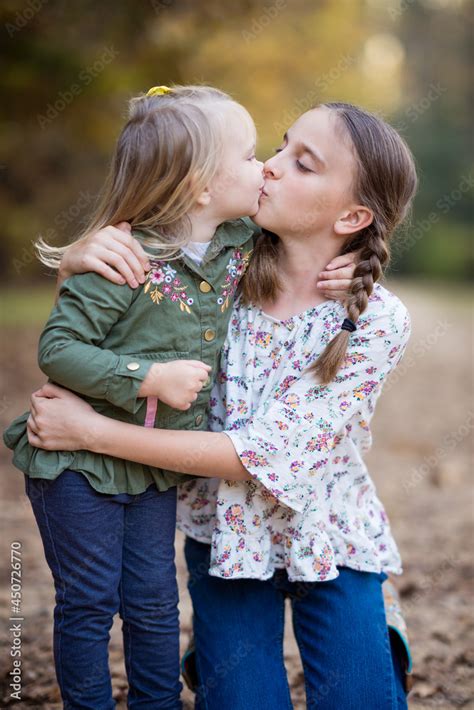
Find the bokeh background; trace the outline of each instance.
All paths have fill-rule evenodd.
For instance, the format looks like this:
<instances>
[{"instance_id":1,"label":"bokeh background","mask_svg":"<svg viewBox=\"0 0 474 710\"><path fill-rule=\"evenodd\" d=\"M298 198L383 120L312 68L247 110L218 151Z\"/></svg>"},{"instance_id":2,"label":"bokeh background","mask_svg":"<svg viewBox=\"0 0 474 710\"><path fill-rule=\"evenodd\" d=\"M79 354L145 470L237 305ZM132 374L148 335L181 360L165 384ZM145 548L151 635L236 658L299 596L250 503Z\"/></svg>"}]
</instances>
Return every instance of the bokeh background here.
<instances>
[{"instance_id":1,"label":"bokeh background","mask_svg":"<svg viewBox=\"0 0 474 710\"><path fill-rule=\"evenodd\" d=\"M105 175L112 148L125 117L128 98L158 83L209 83L231 93L251 111L259 131L258 157L268 157L293 119L317 101L342 99L363 105L390 120L408 140L418 163L420 188L411 223L397 235L385 284L404 300L412 315L413 335L404 359L385 387L374 422L374 445L367 460L390 516L404 560L405 575L398 581L408 621L415 663L415 683L409 707L474 707L474 628L472 438L474 415L472 379L472 189L474 182L471 135L473 99L471 55L473 8L470 0L281 0L263 1L172 0L60 2L56 0L3 0L0 12L1 99L0 104L0 223L2 352L0 413L4 425L26 408L29 392L44 381L36 365L36 340L53 302L54 279L35 259L32 241L40 234L56 245L73 239L91 209ZM51 638L52 587L32 515L24 495L21 474L12 467L8 450L1 450L2 512L2 634L8 643L10 542L20 539L23 553L23 699L19 707L60 708L52 665ZM302 674L288 619L286 654L295 708L305 708ZM120 645L120 626L114 625L110 655L118 707L125 707L126 684ZM183 647L190 632L190 607L178 535ZM2 650L0 706L9 707L11 657ZM184 692L186 707L192 707L192 695Z\"/></svg>"}]
</instances>

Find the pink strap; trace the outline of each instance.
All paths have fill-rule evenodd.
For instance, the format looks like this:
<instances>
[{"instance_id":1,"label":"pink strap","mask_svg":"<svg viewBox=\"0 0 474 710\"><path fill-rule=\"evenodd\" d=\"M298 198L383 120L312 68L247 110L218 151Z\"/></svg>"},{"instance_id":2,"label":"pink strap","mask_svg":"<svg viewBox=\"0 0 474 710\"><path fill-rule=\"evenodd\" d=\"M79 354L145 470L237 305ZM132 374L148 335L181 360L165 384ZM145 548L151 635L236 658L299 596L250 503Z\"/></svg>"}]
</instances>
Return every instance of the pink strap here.
<instances>
[{"instance_id":1,"label":"pink strap","mask_svg":"<svg viewBox=\"0 0 474 710\"><path fill-rule=\"evenodd\" d=\"M149 428L153 428L154 426L157 409L158 397L147 397L147 407L145 419L144 426Z\"/></svg>"}]
</instances>

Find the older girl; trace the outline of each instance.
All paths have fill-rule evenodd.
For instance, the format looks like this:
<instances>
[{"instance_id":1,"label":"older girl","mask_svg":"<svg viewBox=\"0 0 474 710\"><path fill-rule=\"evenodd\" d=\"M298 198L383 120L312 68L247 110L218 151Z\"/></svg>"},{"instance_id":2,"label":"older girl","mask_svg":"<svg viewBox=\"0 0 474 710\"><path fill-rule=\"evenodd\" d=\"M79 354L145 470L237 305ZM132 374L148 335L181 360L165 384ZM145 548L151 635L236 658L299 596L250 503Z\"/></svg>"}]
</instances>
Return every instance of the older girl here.
<instances>
[{"instance_id":1,"label":"older girl","mask_svg":"<svg viewBox=\"0 0 474 710\"><path fill-rule=\"evenodd\" d=\"M180 525L187 532L186 553L189 568L199 680L199 708L291 708L282 650L284 599L291 598L295 631L304 667L308 706L334 710L387 710L406 706L402 685L392 658L381 589L388 572L401 573L400 559L384 510L362 458L370 445L370 421L385 379L401 359L409 336L410 322L406 308L396 296L377 283L389 260L389 239L406 214L416 189L416 173L410 151L397 133L383 121L351 105L334 103L319 106L302 115L288 131L276 155L265 164L265 186L255 221L267 231L259 241L231 321L220 374L212 402L216 433L146 430L102 417L69 393L48 384L34 396L28 428L31 443L45 449L87 447L93 450L216 480L185 483L180 492ZM323 299L309 276L337 255L358 249L360 254L346 307L337 301Z\"/></svg>"}]
</instances>

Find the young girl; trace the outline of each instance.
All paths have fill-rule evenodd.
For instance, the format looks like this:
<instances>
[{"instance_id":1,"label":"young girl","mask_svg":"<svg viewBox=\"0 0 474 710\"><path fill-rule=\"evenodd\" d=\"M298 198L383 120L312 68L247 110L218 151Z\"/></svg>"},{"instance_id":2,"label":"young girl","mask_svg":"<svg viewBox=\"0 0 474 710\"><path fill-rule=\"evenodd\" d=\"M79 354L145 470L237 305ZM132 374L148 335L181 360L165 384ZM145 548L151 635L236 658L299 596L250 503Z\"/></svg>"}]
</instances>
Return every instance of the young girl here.
<instances>
[{"instance_id":1,"label":"young girl","mask_svg":"<svg viewBox=\"0 0 474 710\"><path fill-rule=\"evenodd\" d=\"M93 272L71 277L61 287L59 298L39 341L39 365L51 380L78 393L100 413L123 423L170 429L207 429L207 406L235 292L252 250L254 229L237 217L256 213L263 181L262 166L255 158L255 127L247 111L220 91L205 87L157 87L130 102L130 117L120 135L101 203L84 233L92 233L106 224L129 220L134 237L147 248L151 266L142 289L111 283ZM55 584L54 643L56 671L65 707L100 710L114 707L107 657L110 626L117 611L122 619L130 708L180 707L177 593L174 559L176 484L190 478L177 472L87 450L88 446L71 451L43 451L27 443L26 414L15 421L5 435L6 444L15 449L14 462L26 475L26 489L36 517ZM44 263L55 266L65 250L39 245ZM120 268L120 254L112 264Z\"/></svg>"},{"instance_id":2,"label":"young girl","mask_svg":"<svg viewBox=\"0 0 474 710\"><path fill-rule=\"evenodd\" d=\"M291 598L295 632L304 666L307 706L335 710L390 710L407 707L399 666L392 655L381 590L388 572L401 573L400 559L384 510L362 458L372 443L369 424L385 379L401 359L410 333L409 314L400 300L377 282L389 260L389 240L410 206L418 182L412 157L403 140L385 122L351 105L333 103L303 113L287 133L277 155L265 163L265 187L255 222L270 231L259 240L245 279L243 298L235 305L212 405L215 428L225 428L222 433L149 431L103 417L69 393L48 384L33 396L28 430L31 442L46 449L82 447L216 480L185 483L180 490L180 525L187 534L186 556L189 567L199 681L197 707L215 710L225 706L245 710L291 707L282 647L285 597ZM357 249L361 251L346 307L336 301L322 299L308 275L333 257Z\"/></svg>"},{"instance_id":3,"label":"young girl","mask_svg":"<svg viewBox=\"0 0 474 710\"><path fill-rule=\"evenodd\" d=\"M211 379L226 332L232 297L252 249L253 229L236 217L255 213L263 181L262 166L255 158L255 127L246 110L218 90L204 87L159 87L131 101L129 118L119 138L101 203L85 232L125 219L132 223L136 239L155 250L144 289L115 285L93 273L68 278L39 341L39 366L54 381L80 394L98 411L123 422L168 428L205 429ZM84 450L45 452L28 445L25 414L10 427L5 439L15 450L14 462L26 475L26 484L56 587L54 639L56 671L65 706L98 710L114 707L107 658L109 631L116 611L123 619L124 648L129 684L129 707L180 707L177 593L174 560L176 484L188 477L166 470ZM45 262L54 265L63 252L40 246Z\"/></svg>"}]
</instances>

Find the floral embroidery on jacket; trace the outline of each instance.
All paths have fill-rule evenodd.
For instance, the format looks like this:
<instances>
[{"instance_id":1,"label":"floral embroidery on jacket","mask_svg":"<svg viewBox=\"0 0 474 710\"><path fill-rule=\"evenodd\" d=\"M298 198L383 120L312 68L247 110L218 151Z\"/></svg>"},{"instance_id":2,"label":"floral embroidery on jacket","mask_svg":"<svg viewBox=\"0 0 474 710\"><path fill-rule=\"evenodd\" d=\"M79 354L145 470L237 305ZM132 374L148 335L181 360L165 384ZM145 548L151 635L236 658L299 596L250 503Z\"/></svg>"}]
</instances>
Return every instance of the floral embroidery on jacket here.
<instances>
[{"instance_id":1,"label":"floral embroidery on jacket","mask_svg":"<svg viewBox=\"0 0 474 710\"><path fill-rule=\"evenodd\" d=\"M149 294L152 300L156 304L160 304L166 297L173 302L179 303L180 310L191 314L191 307L195 300L187 294L186 287L177 275L177 271L164 261L154 261L152 265L152 269L148 272L144 286L144 292Z\"/></svg>"},{"instance_id":2,"label":"floral embroidery on jacket","mask_svg":"<svg viewBox=\"0 0 474 710\"><path fill-rule=\"evenodd\" d=\"M216 301L220 306L221 312L224 312L229 306L232 301L240 281L247 268L252 251L243 253L240 249L235 249L227 266L227 274L224 282L221 286L221 294Z\"/></svg>"}]
</instances>

